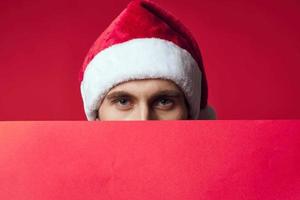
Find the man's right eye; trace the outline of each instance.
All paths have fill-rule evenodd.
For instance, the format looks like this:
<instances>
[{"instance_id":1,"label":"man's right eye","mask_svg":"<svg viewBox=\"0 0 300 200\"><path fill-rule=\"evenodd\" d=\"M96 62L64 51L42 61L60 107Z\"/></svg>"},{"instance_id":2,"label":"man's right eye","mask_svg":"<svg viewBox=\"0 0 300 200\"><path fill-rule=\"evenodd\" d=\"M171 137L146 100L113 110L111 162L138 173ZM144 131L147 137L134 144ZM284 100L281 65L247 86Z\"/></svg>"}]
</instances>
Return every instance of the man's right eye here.
<instances>
[{"instance_id":1,"label":"man's right eye","mask_svg":"<svg viewBox=\"0 0 300 200\"><path fill-rule=\"evenodd\" d=\"M126 105L128 102L128 100L124 98L120 98L122 99L118 99L118 103L123 104L121 105Z\"/></svg>"},{"instance_id":2,"label":"man's right eye","mask_svg":"<svg viewBox=\"0 0 300 200\"><path fill-rule=\"evenodd\" d=\"M129 99L122 97L120 98L118 98L112 101L112 103L116 105L118 107L122 109L125 109L130 108L131 104L129 100Z\"/></svg>"}]
</instances>

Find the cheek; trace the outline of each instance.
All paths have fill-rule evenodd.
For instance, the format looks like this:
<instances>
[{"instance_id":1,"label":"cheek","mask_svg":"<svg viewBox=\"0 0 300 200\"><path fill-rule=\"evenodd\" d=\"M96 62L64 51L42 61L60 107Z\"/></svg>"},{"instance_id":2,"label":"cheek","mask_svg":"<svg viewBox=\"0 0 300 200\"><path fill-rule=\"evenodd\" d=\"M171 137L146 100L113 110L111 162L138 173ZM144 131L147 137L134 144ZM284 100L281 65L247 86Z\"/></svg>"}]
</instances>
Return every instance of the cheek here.
<instances>
[{"instance_id":1,"label":"cheek","mask_svg":"<svg viewBox=\"0 0 300 200\"><path fill-rule=\"evenodd\" d=\"M121 120L124 118L124 114L126 113L119 111L121 110L116 109L115 106L112 105L108 103L104 102L103 103L100 107L98 111L98 116L100 119L101 120Z\"/></svg>"},{"instance_id":2,"label":"cheek","mask_svg":"<svg viewBox=\"0 0 300 200\"><path fill-rule=\"evenodd\" d=\"M105 120L110 118L111 117L110 115L112 114L111 109L109 105L103 102L103 103L100 107L98 111L98 116L100 120Z\"/></svg>"},{"instance_id":3,"label":"cheek","mask_svg":"<svg viewBox=\"0 0 300 200\"><path fill-rule=\"evenodd\" d=\"M156 111L156 115L159 120L184 120L188 119L188 116L187 111L185 107L184 107L179 106L169 111Z\"/></svg>"}]
</instances>

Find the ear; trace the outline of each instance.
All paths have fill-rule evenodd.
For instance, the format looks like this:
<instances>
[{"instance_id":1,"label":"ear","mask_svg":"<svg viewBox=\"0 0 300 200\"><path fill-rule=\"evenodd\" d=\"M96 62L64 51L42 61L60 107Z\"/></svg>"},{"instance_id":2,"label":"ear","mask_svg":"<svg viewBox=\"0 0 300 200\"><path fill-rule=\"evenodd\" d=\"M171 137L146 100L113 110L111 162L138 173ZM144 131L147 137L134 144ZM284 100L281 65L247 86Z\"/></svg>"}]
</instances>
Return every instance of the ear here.
<instances>
[{"instance_id":1,"label":"ear","mask_svg":"<svg viewBox=\"0 0 300 200\"><path fill-rule=\"evenodd\" d=\"M207 105L206 107L200 110L200 113L198 119L205 120L216 120L217 118L216 113L214 109L211 105Z\"/></svg>"}]
</instances>

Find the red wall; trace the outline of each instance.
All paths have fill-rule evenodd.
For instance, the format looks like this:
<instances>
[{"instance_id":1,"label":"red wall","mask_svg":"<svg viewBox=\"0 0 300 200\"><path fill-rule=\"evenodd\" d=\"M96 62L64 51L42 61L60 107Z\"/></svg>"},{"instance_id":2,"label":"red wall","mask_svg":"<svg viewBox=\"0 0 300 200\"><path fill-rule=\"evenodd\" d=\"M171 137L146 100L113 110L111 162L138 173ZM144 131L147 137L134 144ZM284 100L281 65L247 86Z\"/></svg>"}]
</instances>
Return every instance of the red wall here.
<instances>
[{"instance_id":1,"label":"red wall","mask_svg":"<svg viewBox=\"0 0 300 200\"><path fill-rule=\"evenodd\" d=\"M247 0L219 1L215 0L205 1L187 0L183 1L157 0L157 2L182 20L196 37L202 51L209 84L209 102L216 108L219 119L266 119L299 118L300 112L299 76L300 72L300 26L299 1L295 0ZM112 19L118 15L127 4L129 0L101 1L97 0L73 1L62 1L54 0L36 1L14 0L0 3L1 26L0 31L0 57L1 61L0 84L0 120L85 120L78 82L78 71L90 46Z\"/></svg>"}]
</instances>

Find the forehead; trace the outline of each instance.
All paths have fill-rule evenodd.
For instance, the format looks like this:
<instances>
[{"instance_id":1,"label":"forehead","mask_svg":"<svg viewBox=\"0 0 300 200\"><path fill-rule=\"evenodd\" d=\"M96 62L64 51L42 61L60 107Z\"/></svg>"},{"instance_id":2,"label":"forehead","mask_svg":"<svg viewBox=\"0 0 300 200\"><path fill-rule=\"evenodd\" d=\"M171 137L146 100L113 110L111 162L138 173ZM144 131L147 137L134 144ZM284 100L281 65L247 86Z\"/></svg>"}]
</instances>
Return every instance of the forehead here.
<instances>
[{"instance_id":1,"label":"forehead","mask_svg":"<svg viewBox=\"0 0 300 200\"><path fill-rule=\"evenodd\" d=\"M175 92L182 93L178 86L172 81L168 80L160 79L146 79L142 80L133 80L122 83L116 86L109 91L107 95L108 95L115 92L120 91L126 92L134 95L141 94L147 95L151 95L161 91L171 91Z\"/></svg>"}]
</instances>

